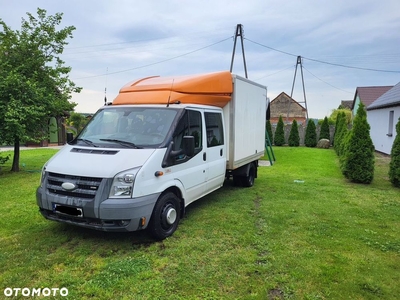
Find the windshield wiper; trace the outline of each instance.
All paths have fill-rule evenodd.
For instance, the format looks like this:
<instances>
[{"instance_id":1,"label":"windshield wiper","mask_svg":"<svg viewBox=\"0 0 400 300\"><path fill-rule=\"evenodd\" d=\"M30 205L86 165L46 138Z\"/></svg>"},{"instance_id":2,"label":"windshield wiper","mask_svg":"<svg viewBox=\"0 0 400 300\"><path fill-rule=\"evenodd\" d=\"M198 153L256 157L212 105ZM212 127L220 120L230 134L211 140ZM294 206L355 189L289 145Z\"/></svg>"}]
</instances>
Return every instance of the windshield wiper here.
<instances>
[{"instance_id":1,"label":"windshield wiper","mask_svg":"<svg viewBox=\"0 0 400 300\"><path fill-rule=\"evenodd\" d=\"M99 139L102 141L113 142L118 143L124 146L131 147L138 149L140 149L143 147L140 147L131 142L126 141L117 139Z\"/></svg>"},{"instance_id":2,"label":"windshield wiper","mask_svg":"<svg viewBox=\"0 0 400 300\"><path fill-rule=\"evenodd\" d=\"M95 144L90 140L86 139L82 139L80 138L76 140L78 141L82 141L84 142L88 145L95 147L99 147L99 146Z\"/></svg>"}]
</instances>

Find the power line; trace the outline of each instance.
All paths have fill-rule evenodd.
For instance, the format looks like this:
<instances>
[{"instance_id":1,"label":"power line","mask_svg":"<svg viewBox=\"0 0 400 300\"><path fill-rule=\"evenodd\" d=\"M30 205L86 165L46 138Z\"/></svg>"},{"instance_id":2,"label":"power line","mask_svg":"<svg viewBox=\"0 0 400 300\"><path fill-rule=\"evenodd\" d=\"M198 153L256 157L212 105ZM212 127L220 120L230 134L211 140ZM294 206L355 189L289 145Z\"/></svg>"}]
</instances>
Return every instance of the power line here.
<instances>
[{"instance_id":1,"label":"power line","mask_svg":"<svg viewBox=\"0 0 400 300\"><path fill-rule=\"evenodd\" d=\"M74 80L99 77L107 75L111 75L130 71L143 68L162 63L179 58L196 52L200 51L218 44L230 39L234 37L232 36L229 37L214 43L197 49L180 55L163 60L145 65L128 69L112 72L105 74L96 75L83 77L77 78Z\"/></svg>"},{"instance_id":2,"label":"power line","mask_svg":"<svg viewBox=\"0 0 400 300\"><path fill-rule=\"evenodd\" d=\"M341 64L327 62L315 59L304 57L302 58L312 61L330 65L342 67L346 68L362 70L369 71L379 72L396 73L400 73L400 71L390 70L374 69L370 68L366 68L351 66L349 66Z\"/></svg>"},{"instance_id":3,"label":"power line","mask_svg":"<svg viewBox=\"0 0 400 300\"><path fill-rule=\"evenodd\" d=\"M291 68L293 68L293 65L289 65L291 66L285 68L273 73L260 77L254 80L257 81L258 81L265 78L279 73Z\"/></svg>"},{"instance_id":4,"label":"power line","mask_svg":"<svg viewBox=\"0 0 400 300\"><path fill-rule=\"evenodd\" d=\"M351 66L346 65L342 64L328 62L311 58L306 58L308 57L301 56L302 58L307 60L325 64L341 67L355 69L367 71L381 72L394 73L400 73L400 71L398 70L384 70L380 69L366 68ZM247 38L244 39L248 40L248 41L263 47L278 52L288 55L297 57L297 55L287 52L273 48L257 42L251 40Z\"/></svg>"},{"instance_id":5,"label":"power line","mask_svg":"<svg viewBox=\"0 0 400 300\"><path fill-rule=\"evenodd\" d=\"M341 91L348 93L353 94L353 92L350 92L339 88L334 86L323 80L315 75L310 71L306 68L305 68L303 64L303 69L304 69L313 76L317 79L334 88Z\"/></svg>"}]
</instances>

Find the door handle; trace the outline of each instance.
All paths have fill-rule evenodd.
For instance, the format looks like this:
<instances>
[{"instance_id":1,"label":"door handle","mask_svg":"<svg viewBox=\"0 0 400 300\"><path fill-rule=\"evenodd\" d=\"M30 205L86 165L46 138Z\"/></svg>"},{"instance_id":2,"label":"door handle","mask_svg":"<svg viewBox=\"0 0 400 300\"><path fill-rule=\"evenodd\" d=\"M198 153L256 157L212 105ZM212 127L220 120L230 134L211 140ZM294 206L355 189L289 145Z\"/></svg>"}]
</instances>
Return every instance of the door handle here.
<instances>
[{"instance_id":1,"label":"door handle","mask_svg":"<svg viewBox=\"0 0 400 300\"><path fill-rule=\"evenodd\" d=\"M206 161L206 152L204 152L203 155L203 161Z\"/></svg>"}]
</instances>

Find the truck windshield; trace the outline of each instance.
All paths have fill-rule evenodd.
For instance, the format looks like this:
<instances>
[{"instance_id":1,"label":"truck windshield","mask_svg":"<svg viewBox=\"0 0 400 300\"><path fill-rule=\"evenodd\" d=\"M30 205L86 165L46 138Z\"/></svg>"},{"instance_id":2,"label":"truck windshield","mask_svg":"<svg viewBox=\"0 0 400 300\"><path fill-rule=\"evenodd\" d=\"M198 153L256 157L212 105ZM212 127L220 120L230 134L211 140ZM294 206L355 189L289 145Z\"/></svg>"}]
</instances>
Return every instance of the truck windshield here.
<instances>
[{"instance_id":1,"label":"truck windshield","mask_svg":"<svg viewBox=\"0 0 400 300\"><path fill-rule=\"evenodd\" d=\"M174 119L177 113L177 110L169 108L129 107L111 107L103 109L96 113L88 124L77 137L76 143L85 146L120 148L134 148L157 147L164 141Z\"/></svg>"}]
</instances>

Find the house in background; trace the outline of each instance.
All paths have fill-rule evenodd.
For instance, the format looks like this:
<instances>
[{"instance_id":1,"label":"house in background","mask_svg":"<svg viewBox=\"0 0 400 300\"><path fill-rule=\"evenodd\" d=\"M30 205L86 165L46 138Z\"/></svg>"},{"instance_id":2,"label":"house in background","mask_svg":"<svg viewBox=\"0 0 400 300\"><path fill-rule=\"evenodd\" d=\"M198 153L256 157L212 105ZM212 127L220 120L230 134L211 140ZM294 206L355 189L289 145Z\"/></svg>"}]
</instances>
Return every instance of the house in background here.
<instances>
[{"instance_id":1,"label":"house in background","mask_svg":"<svg viewBox=\"0 0 400 300\"><path fill-rule=\"evenodd\" d=\"M383 94L367 107L367 119L370 126L370 134L375 147L375 150L386 154L390 154L393 143L396 136L396 125L400 117L400 82Z\"/></svg>"},{"instance_id":2,"label":"house in background","mask_svg":"<svg viewBox=\"0 0 400 300\"><path fill-rule=\"evenodd\" d=\"M351 110L352 108L353 100L342 100L340 105L339 108L340 109L347 109Z\"/></svg>"},{"instance_id":3,"label":"house in background","mask_svg":"<svg viewBox=\"0 0 400 300\"><path fill-rule=\"evenodd\" d=\"M363 103L366 108L370 105L377 99L394 86L371 86L369 87L357 87L356 90L351 109L352 111L352 115L355 116L360 103L361 102Z\"/></svg>"},{"instance_id":4,"label":"house in background","mask_svg":"<svg viewBox=\"0 0 400 300\"><path fill-rule=\"evenodd\" d=\"M270 103L270 120L271 124L277 124L280 116L282 116L284 123L288 124L292 123L295 118L298 124L306 124L307 118L307 113L305 108L284 92L282 92L274 99Z\"/></svg>"}]
</instances>

